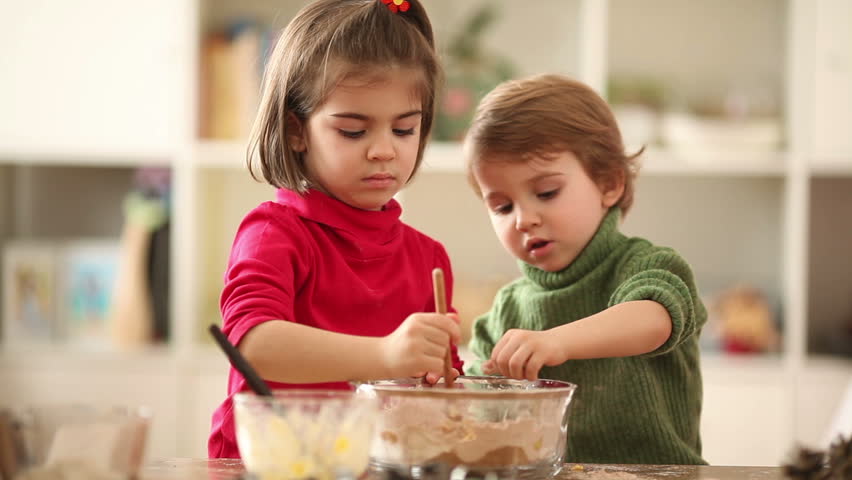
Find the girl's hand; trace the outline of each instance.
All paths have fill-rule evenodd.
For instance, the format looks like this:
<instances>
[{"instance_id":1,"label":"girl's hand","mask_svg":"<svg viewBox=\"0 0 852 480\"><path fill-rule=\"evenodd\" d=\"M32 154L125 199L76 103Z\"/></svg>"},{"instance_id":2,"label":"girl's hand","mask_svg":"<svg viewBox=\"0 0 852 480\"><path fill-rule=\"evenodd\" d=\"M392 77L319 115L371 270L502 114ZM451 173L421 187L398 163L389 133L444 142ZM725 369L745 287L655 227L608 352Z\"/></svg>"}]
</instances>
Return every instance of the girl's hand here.
<instances>
[{"instance_id":1,"label":"girl's hand","mask_svg":"<svg viewBox=\"0 0 852 480\"><path fill-rule=\"evenodd\" d=\"M432 385L436 384L443 376L444 374L443 368L436 373L431 371L426 373L422 375L417 375L417 377L423 377L426 382ZM456 312L450 312L445 315L450 317L456 324L460 324L460 321ZM451 368L451 376L453 381L459 377L460 375L459 371L455 368Z\"/></svg>"},{"instance_id":2,"label":"girl's hand","mask_svg":"<svg viewBox=\"0 0 852 480\"><path fill-rule=\"evenodd\" d=\"M426 382L432 385L436 384L443 376L443 372L441 369L440 373L428 372L424 377ZM451 374L452 380L455 381L460 375L457 369L451 368Z\"/></svg>"},{"instance_id":3,"label":"girl's hand","mask_svg":"<svg viewBox=\"0 0 852 480\"><path fill-rule=\"evenodd\" d=\"M492 374L498 373L507 377L518 379L537 380L540 369L544 366L554 366L563 363L566 359L562 350L558 335L554 335L553 332L513 329L506 332L493 349L490 359L483 364L483 373Z\"/></svg>"},{"instance_id":4,"label":"girl's hand","mask_svg":"<svg viewBox=\"0 0 852 480\"><path fill-rule=\"evenodd\" d=\"M449 316L435 313L416 313L411 315L391 334L380 339L380 355L383 363L382 370L391 378L398 378L423 376L425 372L442 372L446 353L450 342L458 343L461 337L458 322Z\"/></svg>"}]
</instances>

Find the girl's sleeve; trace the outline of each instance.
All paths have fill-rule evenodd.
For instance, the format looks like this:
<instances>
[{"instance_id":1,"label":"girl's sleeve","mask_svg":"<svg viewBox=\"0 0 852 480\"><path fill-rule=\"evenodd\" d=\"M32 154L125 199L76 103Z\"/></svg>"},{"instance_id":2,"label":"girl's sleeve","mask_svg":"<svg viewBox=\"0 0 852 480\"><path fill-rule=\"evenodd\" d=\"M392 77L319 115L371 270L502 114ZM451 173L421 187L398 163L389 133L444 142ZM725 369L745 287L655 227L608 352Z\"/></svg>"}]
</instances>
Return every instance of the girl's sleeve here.
<instances>
[{"instance_id":1,"label":"girl's sleeve","mask_svg":"<svg viewBox=\"0 0 852 480\"><path fill-rule=\"evenodd\" d=\"M672 328L670 338L656 350L644 355L655 356L670 352L686 341L699 333L706 320L706 310L698 295L691 269L684 259L672 250L667 248L658 248L651 252L639 255L629 262L622 279L609 300L609 307L622 303L641 300L652 300L662 305L668 312L672 321Z\"/></svg>"},{"instance_id":2,"label":"girl's sleeve","mask_svg":"<svg viewBox=\"0 0 852 480\"><path fill-rule=\"evenodd\" d=\"M236 346L250 329L261 323L272 320L285 320L294 321L294 295L301 278L307 270L303 253L310 250L299 246L295 219L281 218L280 211L276 216L272 206L262 205L249 214L243 221L238 230L231 251L220 300L220 309L223 321L223 331Z\"/></svg>"}]
</instances>

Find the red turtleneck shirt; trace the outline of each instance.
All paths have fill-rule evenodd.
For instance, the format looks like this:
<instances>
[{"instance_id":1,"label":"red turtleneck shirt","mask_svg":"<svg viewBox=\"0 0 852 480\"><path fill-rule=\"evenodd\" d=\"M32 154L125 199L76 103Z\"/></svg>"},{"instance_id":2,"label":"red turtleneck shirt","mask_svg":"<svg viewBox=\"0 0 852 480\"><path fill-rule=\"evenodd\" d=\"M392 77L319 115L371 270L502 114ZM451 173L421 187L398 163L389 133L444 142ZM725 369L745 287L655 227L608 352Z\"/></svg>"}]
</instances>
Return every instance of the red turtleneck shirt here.
<instances>
[{"instance_id":1,"label":"red turtleneck shirt","mask_svg":"<svg viewBox=\"0 0 852 480\"><path fill-rule=\"evenodd\" d=\"M311 190L302 196L289 190L279 189L276 202L266 202L249 212L238 229L231 251L220 301L224 332L235 346L252 327L267 321L291 321L330 331L361 336L385 336L391 333L412 313L435 311L431 280L432 269L439 267L445 271L448 305L452 305L452 275L449 258L441 244L400 221L401 206L393 199L380 211L366 211L351 207L316 190ZM228 396L213 414L208 450L210 458L240 458L235 437L232 395L249 388L242 376L231 367L229 374ZM289 384L267 381L271 389L302 388L349 389L349 383ZM453 350L454 365L461 373L463 365Z\"/></svg>"}]
</instances>

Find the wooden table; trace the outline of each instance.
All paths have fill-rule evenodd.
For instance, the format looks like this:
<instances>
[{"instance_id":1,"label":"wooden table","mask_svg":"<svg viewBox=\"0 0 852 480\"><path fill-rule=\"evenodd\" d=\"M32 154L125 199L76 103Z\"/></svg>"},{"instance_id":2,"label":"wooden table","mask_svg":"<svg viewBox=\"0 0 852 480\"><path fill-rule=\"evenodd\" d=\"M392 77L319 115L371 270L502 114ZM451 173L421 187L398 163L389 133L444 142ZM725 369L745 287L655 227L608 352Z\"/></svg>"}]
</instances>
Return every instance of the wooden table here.
<instances>
[{"instance_id":1,"label":"wooden table","mask_svg":"<svg viewBox=\"0 0 852 480\"><path fill-rule=\"evenodd\" d=\"M687 466L671 465L612 465L566 464L555 480L781 480L785 478L780 467ZM238 480L245 471L240 460L220 459L216 460L196 459L166 459L149 462L142 470L140 480Z\"/></svg>"}]
</instances>

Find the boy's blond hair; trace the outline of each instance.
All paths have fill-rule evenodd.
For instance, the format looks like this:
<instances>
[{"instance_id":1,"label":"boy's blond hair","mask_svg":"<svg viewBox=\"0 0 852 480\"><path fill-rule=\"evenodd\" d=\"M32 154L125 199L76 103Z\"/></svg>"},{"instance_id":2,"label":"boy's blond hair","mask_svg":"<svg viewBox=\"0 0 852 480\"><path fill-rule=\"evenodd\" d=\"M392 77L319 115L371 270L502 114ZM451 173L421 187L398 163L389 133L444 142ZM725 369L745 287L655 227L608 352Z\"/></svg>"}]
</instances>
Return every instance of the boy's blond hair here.
<instances>
[{"instance_id":1,"label":"boy's blond hair","mask_svg":"<svg viewBox=\"0 0 852 480\"><path fill-rule=\"evenodd\" d=\"M633 203L635 178L638 170L635 160L645 148L632 155L626 155L620 132L613 114L605 101L592 89L583 83L564 76L549 74L504 82L493 90L480 102L465 140L468 178L476 193L482 196L473 174L473 167L477 162L500 161L528 161L533 157L548 158L560 152L570 151L578 158L590 178L602 189L623 180L624 191L617 204L625 215Z\"/></svg>"},{"instance_id":2,"label":"boy's blond hair","mask_svg":"<svg viewBox=\"0 0 852 480\"><path fill-rule=\"evenodd\" d=\"M264 77L264 86L259 109L251 134L246 162L252 175L257 180L258 168L264 180L274 186L304 193L311 186L301 152L295 151L287 142L293 134L294 119L303 125L315 109L321 105L339 82L350 77L373 79L392 68L414 68L422 72L418 88L422 111L419 148L414 172L419 167L434 118L436 89L441 77L430 20L419 0L408 0L410 7L406 12L393 13L381 0L318 0L303 8L285 28L270 58Z\"/></svg>"}]
</instances>

